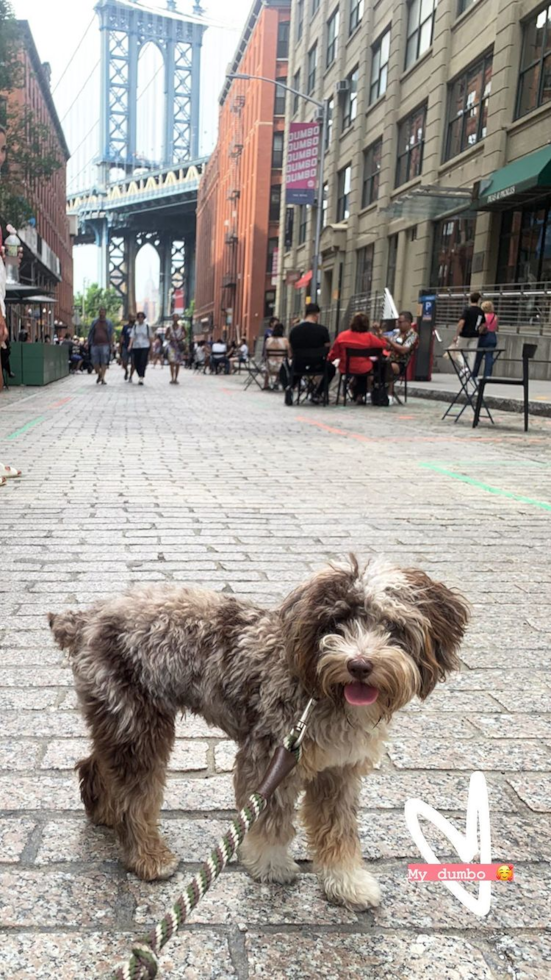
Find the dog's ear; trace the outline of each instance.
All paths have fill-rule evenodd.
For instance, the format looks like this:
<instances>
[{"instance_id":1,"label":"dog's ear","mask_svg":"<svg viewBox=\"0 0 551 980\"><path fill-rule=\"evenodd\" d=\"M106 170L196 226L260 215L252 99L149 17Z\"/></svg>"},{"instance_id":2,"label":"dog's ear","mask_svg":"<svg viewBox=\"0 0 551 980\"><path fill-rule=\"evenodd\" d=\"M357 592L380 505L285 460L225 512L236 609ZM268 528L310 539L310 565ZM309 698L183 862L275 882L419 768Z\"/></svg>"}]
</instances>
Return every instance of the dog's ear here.
<instances>
[{"instance_id":1,"label":"dog's ear","mask_svg":"<svg viewBox=\"0 0 551 980\"><path fill-rule=\"evenodd\" d=\"M442 583L433 580L424 571L417 569L406 569L404 573L408 584L409 600L417 612L421 614L428 624L422 645L423 650L418 653L417 660L421 675L421 688L418 695L424 700L430 694L439 680L444 680L450 672L459 668L458 651L469 621L470 609L467 600L459 593L450 589Z\"/></svg>"},{"instance_id":2,"label":"dog's ear","mask_svg":"<svg viewBox=\"0 0 551 980\"><path fill-rule=\"evenodd\" d=\"M292 672L299 678L308 692L313 693L317 687L317 663L321 638L335 628L337 624L349 618L360 606L363 596L358 580L358 562L351 555L349 563L341 566L330 566L291 593L284 601L279 610L282 620L290 667Z\"/></svg>"}]
</instances>

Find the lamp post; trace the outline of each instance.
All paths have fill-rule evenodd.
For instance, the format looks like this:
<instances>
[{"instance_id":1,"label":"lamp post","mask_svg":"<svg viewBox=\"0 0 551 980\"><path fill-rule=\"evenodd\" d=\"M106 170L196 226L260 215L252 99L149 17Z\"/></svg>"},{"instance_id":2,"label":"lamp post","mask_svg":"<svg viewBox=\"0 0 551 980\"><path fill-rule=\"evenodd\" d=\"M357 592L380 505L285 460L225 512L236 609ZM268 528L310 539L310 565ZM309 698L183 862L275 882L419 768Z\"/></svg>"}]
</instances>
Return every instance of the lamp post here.
<instances>
[{"instance_id":1,"label":"lamp post","mask_svg":"<svg viewBox=\"0 0 551 980\"><path fill-rule=\"evenodd\" d=\"M317 207L314 247L314 252L312 264L313 300L317 301L318 289L318 280L320 260L320 243L322 228L322 206L323 192L325 147L328 119L328 100L320 101L281 82L277 79L273 79L263 76L240 73L230 73L226 76L229 81L238 80L256 80L263 81L283 89L300 98L315 105L320 111L321 119L321 128L320 151L318 167L318 184Z\"/></svg>"}]
</instances>

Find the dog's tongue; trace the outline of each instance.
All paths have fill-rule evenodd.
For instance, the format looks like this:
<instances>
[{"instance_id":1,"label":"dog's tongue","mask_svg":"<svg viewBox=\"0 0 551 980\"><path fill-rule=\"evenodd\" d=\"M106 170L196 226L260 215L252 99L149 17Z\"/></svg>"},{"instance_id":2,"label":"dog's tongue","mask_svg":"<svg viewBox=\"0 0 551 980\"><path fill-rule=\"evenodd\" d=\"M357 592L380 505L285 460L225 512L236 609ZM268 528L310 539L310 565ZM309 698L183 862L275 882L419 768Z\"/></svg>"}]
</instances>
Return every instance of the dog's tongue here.
<instances>
[{"instance_id":1,"label":"dog's tongue","mask_svg":"<svg viewBox=\"0 0 551 980\"><path fill-rule=\"evenodd\" d=\"M363 706L373 704L377 699L379 693L377 688L358 682L345 685L344 694L348 703L355 706Z\"/></svg>"}]
</instances>

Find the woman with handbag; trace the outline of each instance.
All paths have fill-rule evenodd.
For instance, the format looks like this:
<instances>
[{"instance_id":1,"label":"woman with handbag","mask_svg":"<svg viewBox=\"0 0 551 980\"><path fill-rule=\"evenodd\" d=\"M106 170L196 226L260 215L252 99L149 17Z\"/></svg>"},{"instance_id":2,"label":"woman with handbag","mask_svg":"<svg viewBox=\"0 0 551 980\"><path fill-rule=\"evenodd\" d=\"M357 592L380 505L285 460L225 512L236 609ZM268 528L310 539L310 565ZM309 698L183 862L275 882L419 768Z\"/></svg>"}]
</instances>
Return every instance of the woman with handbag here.
<instances>
[{"instance_id":1,"label":"woman with handbag","mask_svg":"<svg viewBox=\"0 0 551 980\"><path fill-rule=\"evenodd\" d=\"M132 355L132 364L138 375L138 384L143 385L149 357L151 345L151 333L149 325L143 312L137 313L137 321L134 325L132 331L129 346L129 350ZM132 380L132 373L129 379Z\"/></svg>"},{"instance_id":2,"label":"woman with handbag","mask_svg":"<svg viewBox=\"0 0 551 980\"><path fill-rule=\"evenodd\" d=\"M493 370L494 359L493 352L497 344L497 335L499 328L498 319L494 311L494 307L492 302L488 300L481 303L481 308L485 316L485 322L479 329L479 338L476 356L474 365L473 376L477 378L483 356L485 359L484 374L484 378L490 377Z\"/></svg>"},{"instance_id":3,"label":"woman with handbag","mask_svg":"<svg viewBox=\"0 0 551 980\"><path fill-rule=\"evenodd\" d=\"M178 316L174 315L172 319L172 324L167 330L166 338L168 343L167 352L171 377L170 384L179 384L178 377L180 368L184 361L186 350L186 340L184 331L180 325Z\"/></svg>"}]
</instances>

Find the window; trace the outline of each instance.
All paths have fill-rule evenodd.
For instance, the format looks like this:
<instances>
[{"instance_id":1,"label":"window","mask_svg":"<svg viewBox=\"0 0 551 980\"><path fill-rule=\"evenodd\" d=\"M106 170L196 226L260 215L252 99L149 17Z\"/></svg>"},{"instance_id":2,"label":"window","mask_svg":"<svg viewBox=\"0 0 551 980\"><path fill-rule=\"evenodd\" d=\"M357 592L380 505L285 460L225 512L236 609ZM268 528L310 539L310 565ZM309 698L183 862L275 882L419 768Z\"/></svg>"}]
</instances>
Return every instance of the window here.
<instances>
[{"instance_id":1,"label":"window","mask_svg":"<svg viewBox=\"0 0 551 980\"><path fill-rule=\"evenodd\" d=\"M519 118L539 106L551 101L551 5L524 24L523 42L516 117Z\"/></svg>"},{"instance_id":2,"label":"window","mask_svg":"<svg viewBox=\"0 0 551 980\"><path fill-rule=\"evenodd\" d=\"M307 226L307 209L306 205L301 205L299 209L299 225L298 244L301 245L306 242Z\"/></svg>"},{"instance_id":3,"label":"window","mask_svg":"<svg viewBox=\"0 0 551 980\"><path fill-rule=\"evenodd\" d=\"M274 315L276 294L273 290L265 292L264 318L269 318Z\"/></svg>"},{"instance_id":4,"label":"window","mask_svg":"<svg viewBox=\"0 0 551 980\"><path fill-rule=\"evenodd\" d=\"M276 55L277 59L288 59L289 51L289 39L290 25L289 21L279 22L278 29L277 51Z\"/></svg>"},{"instance_id":5,"label":"window","mask_svg":"<svg viewBox=\"0 0 551 980\"><path fill-rule=\"evenodd\" d=\"M272 163L272 169L281 169L283 165L283 156L284 134L281 132L275 132L273 136Z\"/></svg>"},{"instance_id":6,"label":"window","mask_svg":"<svg viewBox=\"0 0 551 980\"><path fill-rule=\"evenodd\" d=\"M548 281L551 277L551 208L534 203L523 210L509 210L503 211L498 262L497 281L501 283L530 283ZM536 307L532 315L537 315L538 311Z\"/></svg>"},{"instance_id":7,"label":"window","mask_svg":"<svg viewBox=\"0 0 551 980\"><path fill-rule=\"evenodd\" d=\"M290 249L293 245L294 225L294 207L287 207L285 214L285 227L284 244L286 249Z\"/></svg>"},{"instance_id":8,"label":"window","mask_svg":"<svg viewBox=\"0 0 551 980\"><path fill-rule=\"evenodd\" d=\"M320 6L320 0L312 0L312 16L314 16L317 12Z\"/></svg>"},{"instance_id":9,"label":"window","mask_svg":"<svg viewBox=\"0 0 551 980\"><path fill-rule=\"evenodd\" d=\"M328 211L328 183L324 183L322 191L322 228L326 227L327 223Z\"/></svg>"},{"instance_id":10,"label":"window","mask_svg":"<svg viewBox=\"0 0 551 980\"><path fill-rule=\"evenodd\" d=\"M349 127L356 118L357 110L357 97L359 73L359 69L357 66L347 77L349 84L348 90L345 94L343 109L342 126L343 131Z\"/></svg>"},{"instance_id":11,"label":"window","mask_svg":"<svg viewBox=\"0 0 551 980\"><path fill-rule=\"evenodd\" d=\"M293 87L296 91L300 91L301 78L301 74L300 70L295 73L293 77ZM293 114L296 114L298 112L300 99L298 95L295 94L293 97Z\"/></svg>"},{"instance_id":12,"label":"window","mask_svg":"<svg viewBox=\"0 0 551 980\"><path fill-rule=\"evenodd\" d=\"M332 97L328 100L327 107L327 123L326 128L325 151L326 151L330 148L333 128L334 97Z\"/></svg>"},{"instance_id":13,"label":"window","mask_svg":"<svg viewBox=\"0 0 551 980\"><path fill-rule=\"evenodd\" d=\"M337 54L339 22L339 10L337 8L331 17L327 22L327 38L326 61L326 68L330 67L335 60Z\"/></svg>"},{"instance_id":14,"label":"window","mask_svg":"<svg viewBox=\"0 0 551 980\"><path fill-rule=\"evenodd\" d=\"M349 208L350 202L351 172L351 166L349 165L337 173L337 221L343 221L348 219L350 212Z\"/></svg>"},{"instance_id":15,"label":"window","mask_svg":"<svg viewBox=\"0 0 551 980\"><path fill-rule=\"evenodd\" d=\"M274 221L278 222L280 218L281 192L281 185L273 185L270 192L269 221Z\"/></svg>"},{"instance_id":16,"label":"window","mask_svg":"<svg viewBox=\"0 0 551 980\"><path fill-rule=\"evenodd\" d=\"M388 67L390 48L390 28L383 35L377 43L372 47L372 60L370 90L369 100L370 104L375 101L386 92L388 77Z\"/></svg>"},{"instance_id":17,"label":"window","mask_svg":"<svg viewBox=\"0 0 551 980\"><path fill-rule=\"evenodd\" d=\"M468 218L458 218L444 220L434 224L434 246L431 279L431 285L437 287L458 287L470 284L474 249L475 220Z\"/></svg>"},{"instance_id":18,"label":"window","mask_svg":"<svg viewBox=\"0 0 551 980\"><path fill-rule=\"evenodd\" d=\"M387 287L392 294L395 288L396 271L397 267L398 241L398 234L389 237L388 242L387 274L386 279Z\"/></svg>"},{"instance_id":19,"label":"window","mask_svg":"<svg viewBox=\"0 0 551 980\"><path fill-rule=\"evenodd\" d=\"M437 0L411 0L408 6L408 16L406 58L405 67L408 68L412 65L428 50L432 43L434 20Z\"/></svg>"},{"instance_id":20,"label":"window","mask_svg":"<svg viewBox=\"0 0 551 980\"><path fill-rule=\"evenodd\" d=\"M398 157L397 164L396 187L420 175L422 171L424 139L426 120L426 105L423 105L400 123L398 131Z\"/></svg>"},{"instance_id":21,"label":"window","mask_svg":"<svg viewBox=\"0 0 551 980\"><path fill-rule=\"evenodd\" d=\"M458 17L462 14L472 5L477 1L475 0L459 0L458 7Z\"/></svg>"},{"instance_id":22,"label":"window","mask_svg":"<svg viewBox=\"0 0 551 980\"><path fill-rule=\"evenodd\" d=\"M307 94L311 94L315 90L317 59L317 44L315 44L308 53L308 69L307 90Z\"/></svg>"},{"instance_id":23,"label":"window","mask_svg":"<svg viewBox=\"0 0 551 980\"><path fill-rule=\"evenodd\" d=\"M444 160L450 159L478 142L486 136L487 126L488 104L491 88L492 64L492 54L472 67L451 85L449 92L447 135Z\"/></svg>"},{"instance_id":24,"label":"window","mask_svg":"<svg viewBox=\"0 0 551 980\"><path fill-rule=\"evenodd\" d=\"M355 293L369 295L372 289L373 262L374 256L374 245L370 245L357 250Z\"/></svg>"},{"instance_id":25,"label":"window","mask_svg":"<svg viewBox=\"0 0 551 980\"><path fill-rule=\"evenodd\" d=\"M382 139L380 139L364 152L364 160L362 190L362 208L367 207L378 199L382 151Z\"/></svg>"},{"instance_id":26,"label":"window","mask_svg":"<svg viewBox=\"0 0 551 980\"><path fill-rule=\"evenodd\" d=\"M301 40L303 33L304 9L304 0L298 0L297 7L297 40Z\"/></svg>"},{"instance_id":27,"label":"window","mask_svg":"<svg viewBox=\"0 0 551 980\"><path fill-rule=\"evenodd\" d=\"M363 14L363 0L351 0L349 23L349 34L352 34L362 20Z\"/></svg>"},{"instance_id":28,"label":"window","mask_svg":"<svg viewBox=\"0 0 551 980\"><path fill-rule=\"evenodd\" d=\"M275 88L274 116L284 116L286 109L286 90L278 85ZM287 78L281 78L277 80L283 85L287 84Z\"/></svg>"},{"instance_id":29,"label":"window","mask_svg":"<svg viewBox=\"0 0 551 980\"><path fill-rule=\"evenodd\" d=\"M267 274L271 276L274 268L274 255L277 251L278 247L278 237L272 237L268 239L267 260Z\"/></svg>"}]
</instances>

